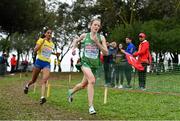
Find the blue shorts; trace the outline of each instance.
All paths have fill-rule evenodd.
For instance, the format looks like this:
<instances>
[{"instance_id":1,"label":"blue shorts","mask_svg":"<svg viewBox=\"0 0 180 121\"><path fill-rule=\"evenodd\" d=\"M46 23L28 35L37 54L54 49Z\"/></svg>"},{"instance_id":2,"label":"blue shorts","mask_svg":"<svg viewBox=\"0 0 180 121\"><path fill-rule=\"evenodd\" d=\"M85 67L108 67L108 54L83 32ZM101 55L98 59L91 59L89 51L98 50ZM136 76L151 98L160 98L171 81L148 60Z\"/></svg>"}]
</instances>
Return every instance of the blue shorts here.
<instances>
[{"instance_id":1,"label":"blue shorts","mask_svg":"<svg viewBox=\"0 0 180 121\"><path fill-rule=\"evenodd\" d=\"M35 62L34 66L37 68L41 69L46 68L50 69L50 63L48 62L37 59Z\"/></svg>"}]
</instances>

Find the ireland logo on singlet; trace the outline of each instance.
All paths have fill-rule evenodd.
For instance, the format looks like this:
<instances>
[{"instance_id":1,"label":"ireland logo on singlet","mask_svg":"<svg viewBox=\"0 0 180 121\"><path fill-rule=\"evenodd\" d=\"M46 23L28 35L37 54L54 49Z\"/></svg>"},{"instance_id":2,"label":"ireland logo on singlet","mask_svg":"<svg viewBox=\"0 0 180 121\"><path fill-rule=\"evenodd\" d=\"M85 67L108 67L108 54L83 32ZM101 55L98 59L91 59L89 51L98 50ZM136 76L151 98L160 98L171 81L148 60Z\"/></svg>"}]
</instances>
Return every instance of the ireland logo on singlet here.
<instances>
[{"instance_id":1,"label":"ireland logo on singlet","mask_svg":"<svg viewBox=\"0 0 180 121\"><path fill-rule=\"evenodd\" d=\"M99 50L95 44L90 43L86 45L85 48L85 52L84 50L85 54L85 57L93 59L97 59L98 58Z\"/></svg>"}]
</instances>

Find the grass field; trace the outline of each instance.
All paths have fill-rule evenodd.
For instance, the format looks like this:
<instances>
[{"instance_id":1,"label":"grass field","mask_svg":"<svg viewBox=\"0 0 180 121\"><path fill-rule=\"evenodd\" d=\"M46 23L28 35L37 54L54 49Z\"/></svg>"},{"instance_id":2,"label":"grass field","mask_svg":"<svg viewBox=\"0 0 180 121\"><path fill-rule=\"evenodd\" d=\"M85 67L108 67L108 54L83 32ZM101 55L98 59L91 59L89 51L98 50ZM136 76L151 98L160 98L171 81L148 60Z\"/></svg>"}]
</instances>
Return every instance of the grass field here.
<instances>
[{"instance_id":1,"label":"grass field","mask_svg":"<svg viewBox=\"0 0 180 121\"><path fill-rule=\"evenodd\" d=\"M45 105L41 106L40 107L38 103L40 95L40 88L39 86L34 94L33 89L33 85L28 95L24 95L22 89L25 82L24 80L30 79L30 75L25 76L23 75L21 79L18 74L14 76L9 76L0 78L0 119L33 119L31 120L40 119L59 119L94 120L94 119L101 120L109 120L107 119L116 120L176 120L180 120L180 97L179 84L180 75L175 74L148 75L147 84L147 91L140 91L136 89L137 85L137 78L135 81L135 89L127 90L129 89L122 89L122 90L111 88L108 89L108 97L107 104L103 104L104 91L103 82L99 81L95 87L95 96L94 103L97 114L91 117L88 113L87 90L82 90L76 94L75 94L73 103L69 104L67 101L67 92L68 88L74 86L78 81L79 83L83 75L80 73L72 73L72 79L70 85L68 83L68 73L52 73L51 78L48 82L52 85L51 88L51 92L47 102Z\"/></svg>"}]
</instances>

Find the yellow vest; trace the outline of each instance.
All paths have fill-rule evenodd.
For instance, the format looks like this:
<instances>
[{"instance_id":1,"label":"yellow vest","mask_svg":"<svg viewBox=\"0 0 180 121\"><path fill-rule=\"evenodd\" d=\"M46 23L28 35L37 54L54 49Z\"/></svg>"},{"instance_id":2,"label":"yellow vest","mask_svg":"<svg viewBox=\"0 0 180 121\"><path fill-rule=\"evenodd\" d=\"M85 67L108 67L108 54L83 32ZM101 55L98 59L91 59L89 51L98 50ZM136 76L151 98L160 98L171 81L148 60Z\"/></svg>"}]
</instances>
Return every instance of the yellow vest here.
<instances>
[{"instance_id":1,"label":"yellow vest","mask_svg":"<svg viewBox=\"0 0 180 121\"><path fill-rule=\"evenodd\" d=\"M44 43L41 47L37 52L37 58L43 61L50 62L51 61L50 57L53 50L54 46L53 42L50 40L50 41L42 39L41 37L36 43L38 45L40 45L44 42L42 41L46 41Z\"/></svg>"}]
</instances>

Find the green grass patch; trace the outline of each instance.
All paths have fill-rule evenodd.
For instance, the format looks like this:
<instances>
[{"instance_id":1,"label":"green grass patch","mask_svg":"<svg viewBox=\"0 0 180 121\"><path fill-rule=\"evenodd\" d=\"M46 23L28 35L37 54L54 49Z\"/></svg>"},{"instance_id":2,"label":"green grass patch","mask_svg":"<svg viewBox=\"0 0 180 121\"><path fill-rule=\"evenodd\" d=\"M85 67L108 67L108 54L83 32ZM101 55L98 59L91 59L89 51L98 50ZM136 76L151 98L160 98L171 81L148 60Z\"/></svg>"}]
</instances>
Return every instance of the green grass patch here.
<instances>
[{"instance_id":1,"label":"green grass patch","mask_svg":"<svg viewBox=\"0 0 180 121\"><path fill-rule=\"evenodd\" d=\"M107 104L103 104L104 96L104 91L103 82L98 82L96 86L95 85L94 105L97 112L95 119L101 119L105 120L109 119L118 120L173 120L180 120L180 92L179 87L180 82L177 80L180 79L180 75L174 74L168 75L166 74L161 75L148 75L147 82L147 91L140 91L137 89L138 83L136 78L135 83L135 89L127 90L129 89L123 89L121 90L112 88L108 88L108 95ZM69 112L75 112L84 116L83 119L87 119L86 116L88 116L88 106L87 93L87 89L82 90L74 95L74 100L70 105L67 101L67 91L69 87L73 87L76 84L81 81L82 75L81 73L76 73L72 74L72 79L70 84L68 82L68 73L53 73L49 82L52 86L51 85L51 90L50 97L46 99L48 100L47 103L53 107L55 107L59 110L66 110ZM17 85L21 86L26 82L24 81L31 78L29 73L28 77L23 76L20 80L19 75L13 77L9 76L5 78L1 78L0 86L3 87L11 85ZM33 85L30 90L29 96L33 99L39 101L40 95L40 87L38 86L36 91L37 92L33 93ZM0 108L4 108L2 104ZM102 81L104 79L99 79ZM177 95L172 95L175 93Z\"/></svg>"}]
</instances>

